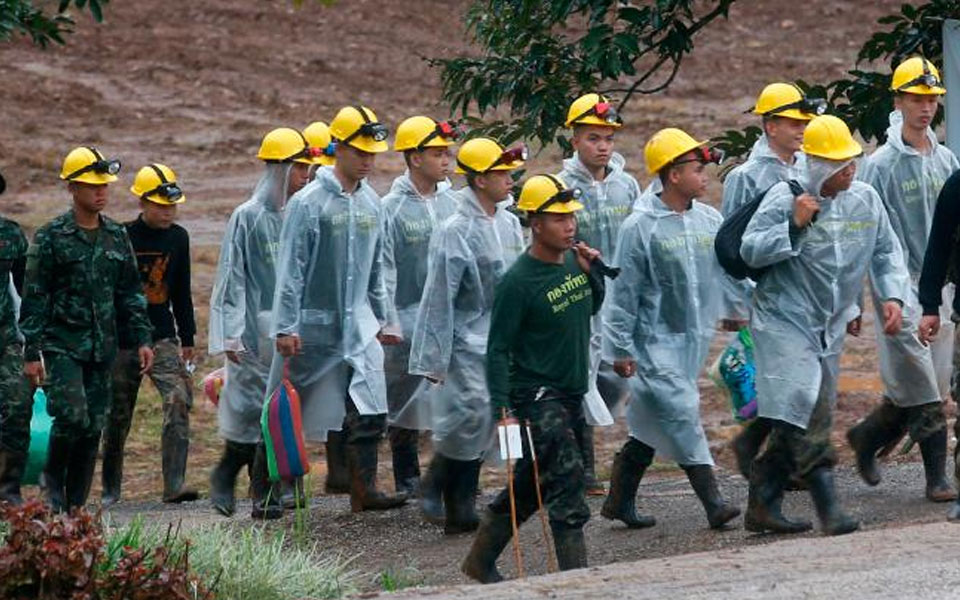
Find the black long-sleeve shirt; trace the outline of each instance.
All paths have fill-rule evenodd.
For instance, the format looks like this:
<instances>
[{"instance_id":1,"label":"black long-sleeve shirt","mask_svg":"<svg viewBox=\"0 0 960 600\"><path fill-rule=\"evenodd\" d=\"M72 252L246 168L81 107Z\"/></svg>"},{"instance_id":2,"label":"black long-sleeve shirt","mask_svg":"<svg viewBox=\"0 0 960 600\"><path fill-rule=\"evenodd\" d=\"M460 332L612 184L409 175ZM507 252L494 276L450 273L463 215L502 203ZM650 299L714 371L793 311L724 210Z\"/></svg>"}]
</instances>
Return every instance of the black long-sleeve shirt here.
<instances>
[{"instance_id":1,"label":"black long-sleeve shirt","mask_svg":"<svg viewBox=\"0 0 960 600\"><path fill-rule=\"evenodd\" d=\"M948 276L955 278L957 273L947 273L951 269L960 269L960 239L957 234L960 229L960 170L953 173L945 182L939 194L926 250L919 285L919 299L924 315L937 315L942 301L942 290ZM953 300L953 311L960 315L960 293Z\"/></svg>"},{"instance_id":2,"label":"black long-sleeve shirt","mask_svg":"<svg viewBox=\"0 0 960 600\"><path fill-rule=\"evenodd\" d=\"M136 254L141 282L148 306L148 313L153 329L153 341L166 338L179 337L183 347L193 347L196 330L191 292L191 274L189 240L188 232L176 223L167 229L150 228L139 216L135 221L125 224Z\"/></svg>"}]
</instances>

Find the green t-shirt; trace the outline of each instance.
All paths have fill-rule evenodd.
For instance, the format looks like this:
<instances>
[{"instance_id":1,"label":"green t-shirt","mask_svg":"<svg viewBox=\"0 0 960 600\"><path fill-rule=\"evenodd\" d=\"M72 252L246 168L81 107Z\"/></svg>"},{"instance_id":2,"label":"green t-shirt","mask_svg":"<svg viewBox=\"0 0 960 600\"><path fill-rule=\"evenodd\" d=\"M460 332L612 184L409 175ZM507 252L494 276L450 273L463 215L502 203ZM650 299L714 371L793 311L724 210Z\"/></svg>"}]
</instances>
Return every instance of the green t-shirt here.
<instances>
[{"instance_id":1,"label":"green t-shirt","mask_svg":"<svg viewBox=\"0 0 960 600\"><path fill-rule=\"evenodd\" d=\"M530 256L528 251L522 254L507 272L496 288L488 341L486 366L488 386L492 404L496 411L509 406L510 391L548 387L566 394L577 395L587 392L591 316L598 310L588 275L581 270L572 251L566 253L564 265L547 263Z\"/></svg>"}]
</instances>

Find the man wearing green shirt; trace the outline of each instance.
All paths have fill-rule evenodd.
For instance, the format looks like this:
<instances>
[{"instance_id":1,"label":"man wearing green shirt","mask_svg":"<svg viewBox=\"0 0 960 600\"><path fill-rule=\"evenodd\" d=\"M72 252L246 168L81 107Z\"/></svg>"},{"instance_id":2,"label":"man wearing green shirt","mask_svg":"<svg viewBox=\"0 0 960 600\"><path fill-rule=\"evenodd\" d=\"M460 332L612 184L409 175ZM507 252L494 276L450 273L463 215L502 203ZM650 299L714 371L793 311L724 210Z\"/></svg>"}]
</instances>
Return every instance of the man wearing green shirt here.
<instances>
[{"instance_id":1,"label":"man wearing green shirt","mask_svg":"<svg viewBox=\"0 0 960 600\"><path fill-rule=\"evenodd\" d=\"M590 321L603 301L603 282L598 269L591 270L591 263L600 253L582 243L575 243L576 212L584 207L576 200L579 190L567 188L559 178L542 174L526 181L517 207L528 214L533 242L506 273L496 289L487 349L486 375L494 414L505 417L508 411L529 427L538 463L542 496L546 500L559 566L563 570L586 567L586 551L582 529L591 514L586 502L584 467L578 437L585 426L582 402L588 387ZM461 567L464 573L483 584L501 580L495 561L512 536L509 494L504 489L486 509L470 553ZM525 434L523 456L516 464L514 482L517 524L532 516L538 507L531 453Z\"/></svg>"}]
</instances>

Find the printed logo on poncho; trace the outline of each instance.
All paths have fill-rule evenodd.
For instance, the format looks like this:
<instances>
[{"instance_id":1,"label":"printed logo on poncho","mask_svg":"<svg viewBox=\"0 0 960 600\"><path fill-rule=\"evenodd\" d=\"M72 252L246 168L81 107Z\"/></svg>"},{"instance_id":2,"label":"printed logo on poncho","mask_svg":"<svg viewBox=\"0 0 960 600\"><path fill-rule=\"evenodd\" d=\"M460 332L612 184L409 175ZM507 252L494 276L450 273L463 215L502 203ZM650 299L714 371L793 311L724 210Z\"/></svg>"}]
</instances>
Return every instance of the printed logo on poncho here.
<instances>
[{"instance_id":1,"label":"printed logo on poncho","mask_svg":"<svg viewBox=\"0 0 960 600\"><path fill-rule=\"evenodd\" d=\"M547 291L546 296L554 313L563 312L572 305L585 299L591 297L592 292L589 286L589 281L586 274L582 273L577 275L567 274L563 283Z\"/></svg>"},{"instance_id":2,"label":"printed logo on poncho","mask_svg":"<svg viewBox=\"0 0 960 600\"><path fill-rule=\"evenodd\" d=\"M615 205L611 206L605 206L595 210L587 211L580 211L577 215L578 229L582 230L595 228L600 229L608 229L619 226L624 219L631 213L632 209L631 205Z\"/></svg>"},{"instance_id":3,"label":"printed logo on poncho","mask_svg":"<svg viewBox=\"0 0 960 600\"><path fill-rule=\"evenodd\" d=\"M935 199L938 195L945 182L945 177L939 173L926 173L921 183L916 178L904 180L900 183L901 192L904 196L903 199L904 204L912 204L927 197Z\"/></svg>"},{"instance_id":4,"label":"printed logo on poncho","mask_svg":"<svg viewBox=\"0 0 960 600\"><path fill-rule=\"evenodd\" d=\"M428 218L423 219L409 220L400 222L400 228L403 234L404 240L409 243L428 240L433 230L433 221Z\"/></svg>"},{"instance_id":5,"label":"printed logo on poncho","mask_svg":"<svg viewBox=\"0 0 960 600\"><path fill-rule=\"evenodd\" d=\"M689 244L692 247L701 249L708 248L712 249L714 244L715 234L707 233L689 232L663 239L657 240L656 243L661 250L666 251L674 250L685 247Z\"/></svg>"},{"instance_id":6,"label":"printed logo on poncho","mask_svg":"<svg viewBox=\"0 0 960 600\"><path fill-rule=\"evenodd\" d=\"M374 229L377 225L377 220L376 215L363 213L353 213L348 212L344 213L338 214L329 217L329 222L336 232L348 226L352 218L354 226L358 231L368 231Z\"/></svg>"}]
</instances>

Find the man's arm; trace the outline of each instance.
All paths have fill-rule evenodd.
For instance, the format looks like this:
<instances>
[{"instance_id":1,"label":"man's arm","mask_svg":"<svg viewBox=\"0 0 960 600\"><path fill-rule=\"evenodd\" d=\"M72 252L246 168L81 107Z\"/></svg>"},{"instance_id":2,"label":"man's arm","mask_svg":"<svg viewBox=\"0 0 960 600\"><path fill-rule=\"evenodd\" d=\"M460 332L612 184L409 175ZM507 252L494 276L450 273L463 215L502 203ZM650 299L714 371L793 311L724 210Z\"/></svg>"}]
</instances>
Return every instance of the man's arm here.
<instances>
[{"instance_id":1,"label":"man's arm","mask_svg":"<svg viewBox=\"0 0 960 600\"><path fill-rule=\"evenodd\" d=\"M181 230L182 235L178 236L176 241L178 254L180 258L176 272L171 274L171 304L176 323L178 336L183 348L193 348L196 328L191 289L191 264L189 234L185 230Z\"/></svg>"},{"instance_id":2,"label":"man's arm","mask_svg":"<svg viewBox=\"0 0 960 600\"><path fill-rule=\"evenodd\" d=\"M131 242L125 228L122 228L122 244L126 247L120 273L114 291L114 301L118 322L123 323L126 330L130 333L138 348L152 345L152 327L147 312L147 305L139 275L136 256Z\"/></svg>"},{"instance_id":3,"label":"man's arm","mask_svg":"<svg viewBox=\"0 0 960 600\"><path fill-rule=\"evenodd\" d=\"M241 223L241 213L235 211L227 224L227 230L220 245L220 259L217 264L217 273L210 296L210 314L207 344L209 353L214 356L227 352L241 352L245 349L241 340L246 324L247 296L246 251L244 246L247 233L245 223Z\"/></svg>"},{"instance_id":4,"label":"man's arm","mask_svg":"<svg viewBox=\"0 0 960 600\"><path fill-rule=\"evenodd\" d=\"M281 230L279 246L279 254L276 265L276 289L273 304L273 315L270 337L287 336L298 336L300 332L300 319L306 271L312 259L311 255L317 241L315 236L319 233L310 225L307 205L302 194L296 194L289 202L286 209L287 213Z\"/></svg>"},{"instance_id":5,"label":"man's arm","mask_svg":"<svg viewBox=\"0 0 960 600\"><path fill-rule=\"evenodd\" d=\"M786 182L777 185L769 191L750 221L743 235L741 247L741 255L746 263L753 268L761 268L783 261L800 254L803 234L806 226L798 227L794 221L795 199L792 192Z\"/></svg>"},{"instance_id":6,"label":"man's arm","mask_svg":"<svg viewBox=\"0 0 960 600\"><path fill-rule=\"evenodd\" d=\"M25 340L24 355L27 362L39 361L45 334L48 326L51 307L51 289L53 281L53 258L48 230L40 229L36 234L34 242L28 249L24 283L24 292L21 307L21 313L19 325Z\"/></svg>"},{"instance_id":7,"label":"man's arm","mask_svg":"<svg viewBox=\"0 0 960 600\"><path fill-rule=\"evenodd\" d=\"M509 275L501 281L496 288L491 318L486 355L486 377L491 400L491 407L497 420L504 409L509 409L510 384L509 375L511 352L516 340L520 334L524 315L524 295L522 290L516 290Z\"/></svg>"},{"instance_id":8,"label":"man's arm","mask_svg":"<svg viewBox=\"0 0 960 600\"><path fill-rule=\"evenodd\" d=\"M919 282L919 299L924 315L938 315L942 297L942 293L951 259L955 253L957 244L960 243L956 236L960 222L960 170L950 176L942 188L938 197Z\"/></svg>"},{"instance_id":9,"label":"man's arm","mask_svg":"<svg viewBox=\"0 0 960 600\"><path fill-rule=\"evenodd\" d=\"M611 283L603 321L603 356L611 361L626 360L635 360L634 333L641 306L650 290L644 283L647 279L647 258L641 229L637 220L638 212L624 221L619 232L614 261L621 269L620 275Z\"/></svg>"}]
</instances>

